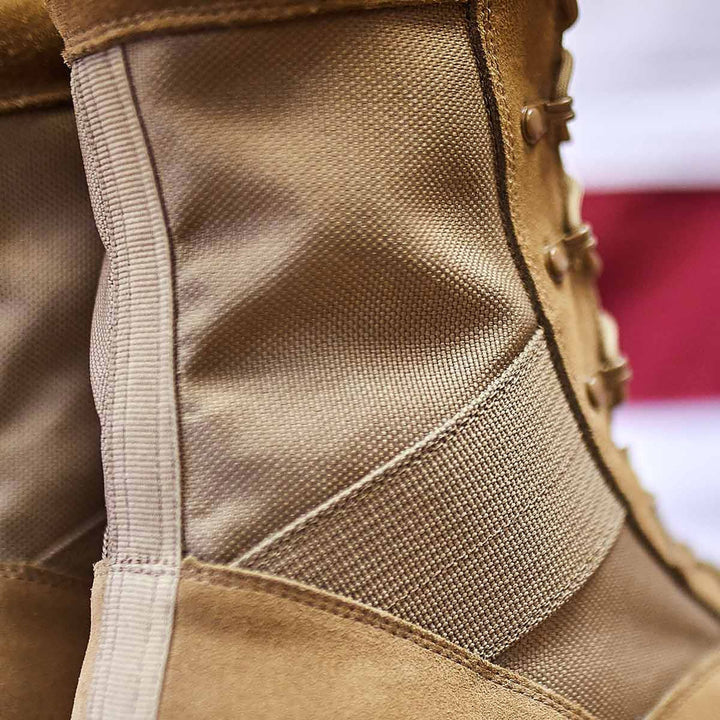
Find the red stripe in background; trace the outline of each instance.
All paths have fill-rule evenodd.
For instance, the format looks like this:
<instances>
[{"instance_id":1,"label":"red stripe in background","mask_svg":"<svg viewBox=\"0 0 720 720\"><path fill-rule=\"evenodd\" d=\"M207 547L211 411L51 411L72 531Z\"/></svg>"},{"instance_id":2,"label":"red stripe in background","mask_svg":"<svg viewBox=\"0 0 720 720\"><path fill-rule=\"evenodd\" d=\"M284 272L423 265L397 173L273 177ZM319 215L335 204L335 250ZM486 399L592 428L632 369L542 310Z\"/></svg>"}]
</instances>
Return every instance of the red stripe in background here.
<instances>
[{"instance_id":1,"label":"red stripe in background","mask_svg":"<svg viewBox=\"0 0 720 720\"><path fill-rule=\"evenodd\" d=\"M600 283L603 302L619 321L622 348L629 357L635 374L630 389L630 399L683 397L720 396L720 191L693 192L651 192L587 193L583 208L584 218L594 226L605 268Z\"/></svg>"}]
</instances>

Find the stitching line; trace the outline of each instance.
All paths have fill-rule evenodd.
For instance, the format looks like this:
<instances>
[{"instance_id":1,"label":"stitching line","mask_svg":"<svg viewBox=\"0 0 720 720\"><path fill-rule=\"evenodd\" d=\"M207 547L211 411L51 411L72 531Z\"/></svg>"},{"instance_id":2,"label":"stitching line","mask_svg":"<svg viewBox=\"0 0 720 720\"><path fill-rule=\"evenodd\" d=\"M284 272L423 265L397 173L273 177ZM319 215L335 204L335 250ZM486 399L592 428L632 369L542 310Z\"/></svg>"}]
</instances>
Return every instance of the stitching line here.
<instances>
[{"instance_id":1,"label":"stitching line","mask_svg":"<svg viewBox=\"0 0 720 720\"><path fill-rule=\"evenodd\" d=\"M614 544L623 526L625 517L623 512L618 518L610 518L602 525L602 533L605 537L605 542L593 551L577 569L564 585L554 594L546 598L545 602L538 606L537 612L517 627L517 632L514 636L508 631L502 640L491 649L491 655L494 657L530 631L541 622L545 620L577 591L579 590L578 584L580 580L586 581L604 559Z\"/></svg>"},{"instance_id":2,"label":"stitching line","mask_svg":"<svg viewBox=\"0 0 720 720\"><path fill-rule=\"evenodd\" d=\"M389 479L401 477L427 458L430 454L466 429L477 422L499 402L507 388L521 379L526 367L545 347L543 332L539 329L487 392L471 403L471 411L464 410L462 414L409 455L400 455L397 464L380 473L371 473L351 489L331 500L270 538L243 556L239 562L247 562L253 570L270 571L267 562L269 556L280 548L293 547L293 543L312 528L339 512L354 501L378 490L379 484ZM603 559L614 542L625 518L625 512L618 506L618 511L606 517L599 529L603 542L594 549L555 592L548 596L534 614L500 637L489 638L490 643L482 655L490 657L499 652L511 642L527 632L548 615L557 604L570 596L580 580ZM391 612L403 602L470 554L466 551L417 584L409 588L384 609ZM579 437L577 442L563 454L554 473L555 479L564 477L564 470L585 446ZM549 485L545 492L540 492L526 502L524 507L510 518L504 527L509 526L533 508L550 489ZM489 544L495 536L501 532L501 528L486 537L474 552Z\"/></svg>"},{"instance_id":3,"label":"stitching line","mask_svg":"<svg viewBox=\"0 0 720 720\"><path fill-rule=\"evenodd\" d=\"M672 719L671 713L678 708L680 703L683 703L691 698L707 681L712 680L712 676L716 670L720 670L720 653L710 657L709 661L689 684L679 689L677 693L671 695L656 715L651 713L651 720L662 720L666 718Z\"/></svg>"},{"instance_id":4,"label":"stitching line","mask_svg":"<svg viewBox=\"0 0 720 720\"><path fill-rule=\"evenodd\" d=\"M138 324L136 283L147 280L165 289L166 279L163 273L168 248L155 244L140 270L141 276L131 272L129 255L140 231L146 235L142 241L165 240L165 218L160 219L156 206L155 178L140 173L127 185L117 169L112 150L118 150L121 162L148 163L140 155L147 150L144 136L138 128L134 100L125 97L129 81L122 51L87 59L89 65L75 74L75 87L87 140L85 150L94 173L96 211L111 260L109 270L117 301L127 302L131 313L119 329L115 313L112 322L113 341L110 354L104 432L111 535L110 557L122 556L118 561L97 566L97 576L109 575L99 640L87 706L88 715L107 714L119 688L122 692L120 703L131 718L141 712L141 703L152 703L159 694L171 623L163 611L166 599L173 601L179 561L180 516L175 485L179 471L175 452L166 459L161 456L159 442L175 432L174 417L162 418L162 404L154 396L147 417L154 425L153 457L147 458L146 472L153 486L131 496L130 480L135 479L125 457L133 437L127 430L128 419L134 419L134 398L126 376L122 387L118 388L120 362L127 368L134 359L130 347L137 338L150 343L150 349L163 363L162 370L172 371L172 353L159 355L159 336L147 336L147 327ZM126 656L116 654L122 625L117 615L132 623L132 646L122 650L142 668L147 663L152 672L148 680L121 687L110 671ZM148 520L160 536L146 551L161 558L131 557L137 543L147 543L146 526L129 512L138 503L155 508L155 516ZM124 198L148 209L145 228L130 223ZM109 139L103 131L103 113L99 113L101 100L111 105ZM164 329L172 299L168 295L168 306L160 306L156 320ZM134 604L152 614L146 619L132 616ZM152 582L131 584L129 575L152 577ZM127 144L113 147L118 132L122 133ZM162 665L156 665L154 652L162 653Z\"/></svg>"},{"instance_id":5,"label":"stitching line","mask_svg":"<svg viewBox=\"0 0 720 720\"><path fill-rule=\"evenodd\" d=\"M316 0L316 2L299 2L292 0L274 0L274 2L253 2L243 3L235 2L204 5L191 5L137 13L120 17L111 21L96 23L80 32L68 34L68 39L79 44L98 31L117 29L127 29L136 23L142 23L149 20L175 19L179 21L191 21L238 17L260 11L260 16L274 17L274 12L302 12L314 14L333 9L350 8L371 8L391 6L454 4L463 4L468 0Z\"/></svg>"},{"instance_id":6,"label":"stitching line","mask_svg":"<svg viewBox=\"0 0 720 720\"><path fill-rule=\"evenodd\" d=\"M104 385L102 404L105 409L112 408L114 404L116 381L117 353L117 338L118 332L115 308L119 291L118 272L118 257L116 245L112 238L112 233L118 221L113 218L108 206L105 189L99 179L101 163L97 153L100 142L90 115L98 116L97 100L92 88L86 88L84 77L74 74L73 88L78 98L76 113L78 124L84 126L84 132L89 139L84 148L89 180L93 186L95 199L94 210L97 225L104 242L108 258L108 326L110 349L107 359L108 376ZM106 477L105 488L106 496L107 530L108 552L115 548L118 542L117 503L116 485L113 471L114 465L114 449L110 439L113 434L113 413L105 412L105 426L102 433L101 440Z\"/></svg>"},{"instance_id":7,"label":"stitching line","mask_svg":"<svg viewBox=\"0 0 720 720\"><path fill-rule=\"evenodd\" d=\"M88 85L82 72L73 72L72 83L77 102L76 115L81 137L86 136L89 142L83 143L89 184L94 192L93 210L101 237L108 253L108 282L114 294L118 283L112 284L117 275L117 255L115 245L110 236L111 222L104 188L98 177L101 165L98 153L100 142L95 129L94 118L98 117L95 93ZM116 492L114 478L112 471L112 444L109 440L112 430L112 413L105 413L106 418L101 437L101 444L105 477L106 509L108 522L107 541L109 546L117 543L117 529ZM117 329L114 321L110 323L111 343L107 361L109 368L107 381L103 401L104 408L111 407L113 403L115 382L114 378L117 353L116 347ZM104 608L97 633L99 638L94 662L96 667L103 662L107 643L107 627L105 623L106 610ZM89 714L94 704L94 690L91 684L85 704L85 711ZM97 63L107 64L106 57L98 58ZM106 599L111 588L106 588Z\"/></svg>"},{"instance_id":8,"label":"stitching line","mask_svg":"<svg viewBox=\"0 0 720 720\"><path fill-rule=\"evenodd\" d=\"M591 717L563 698L544 693L524 679L498 666L489 667L486 662L465 652L460 648L438 637L391 617L385 617L369 608L353 604L329 594L325 595L304 587L289 585L278 579L247 574L243 571L209 568L190 565L182 569L182 578L200 584L223 587L233 591L237 590L264 593L300 604L310 608L369 626L405 640L470 670L490 681L550 707L571 720L587 720Z\"/></svg>"},{"instance_id":9,"label":"stitching line","mask_svg":"<svg viewBox=\"0 0 720 720\"><path fill-rule=\"evenodd\" d=\"M155 156L141 109L137 92L125 46L121 50L125 72L132 101L142 136L152 173L156 195L161 210L163 224L168 246L171 323L171 367L173 396L172 400L177 406L179 391L178 375L176 371L177 345L177 325L176 266L173 238L165 197ZM177 445L171 456L173 478L182 477L182 426L180 414L174 414L168 429L170 435L175 437ZM171 533L170 541L173 546L176 542L182 544L182 519L178 493L172 492L170 499L171 511L173 515L175 532ZM158 490L161 513L163 498L158 485ZM156 447L159 471L160 473L159 458L160 448ZM159 402L156 417L159 423ZM177 563L169 563L175 567Z\"/></svg>"},{"instance_id":10,"label":"stitching line","mask_svg":"<svg viewBox=\"0 0 720 720\"><path fill-rule=\"evenodd\" d=\"M68 531L64 533L60 540L55 542L40 553L35 558L35 562L40 563L44 563L62 553L67 551L85 538L106 522L106 514L104 508L86 519L76 524Z\"/></svg>"},{"instance_id":11,"label":"stitching line","mask_svg":"<svg viewBox=\"0 0 720 720\"><path fill-rule=\"evenodd\" d=\"M367 474L353 486L335 496L248 551L230 564L249 561L260 562L280 543L312 526L328 515L355 499L360 498L375 490L378 480L398 477L409 471L429 454L462 432L466 427L479 421L499 400L504 390L519 379L522 369L542 351L542 332L536 331L524 347L507 367L485 391L443 426L428 435L415 446L407 449L385 464Z\"/></svg>"}]
</instances>

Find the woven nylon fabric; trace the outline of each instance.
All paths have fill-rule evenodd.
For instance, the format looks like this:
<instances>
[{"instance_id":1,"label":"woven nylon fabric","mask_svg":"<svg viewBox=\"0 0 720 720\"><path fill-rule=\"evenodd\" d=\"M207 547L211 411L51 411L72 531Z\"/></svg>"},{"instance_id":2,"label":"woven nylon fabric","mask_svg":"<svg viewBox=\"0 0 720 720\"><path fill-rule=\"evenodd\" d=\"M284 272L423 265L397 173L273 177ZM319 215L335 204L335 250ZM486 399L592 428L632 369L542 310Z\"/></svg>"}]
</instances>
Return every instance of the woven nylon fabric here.
<instances>
[{"instance_id":1,"label":"woven nylon fabric","mask_svg":"<svg viewBox=\"0 0 720 720\"><path fill-rule=\"evenodd\" d=\"M30 561L56 567L70 573L89 573L92 562L99 560L101 529L104 523L102 474L99 449L99 427L92 401L87 363L92 309L102 252L89 203L72 111L68 107L11 113L0 117L0 354L0 558L4 561Z\"/></svg>"},{"instance_id":2,"label":"woven nylon fabric","mask_svg":"<svg viewBox=\"0 0 720 720\"><path fill-rule=\"evenodd\" d=\"M178 373L182 446L185 551L205 560L229 561L417 441L477 396L525 345L537 324L510 254L499 215L492 149L481 89L461 6L447 6L343 14L270 25L150 39L127 47L131 75L157 167L171 231L175 261Z\"/></svg>"},{"instance_id":3,"label":"woven nylon fabric","mask_svg":"<svg viewBox=\"0 0 720 720\"><path fill-rule=\"evenodd\" d=\"M482 657L491 658L565 602L594 572L614 542L625 515L601 479L577 433L573 432L574 422L552 368L543 335L540 330L514 362L472 404L438 432L241 559L240 566L288 577L371 604L437 633Z\"/></svg>"},{"instance_id":4,"label":"woven nylon fabric","mask_svg":"<svg viewBox=\"0 0 720 720\"><path fill-rule=\"evenodd\" d=\"M644 716L685 672L706 653L720 642L720 630L712 618L673 582L641 545L631 530L626 527L621 531L616 544L595 574L573 598L542 624L494 659L496 663L522 673L577 702L603 720L632 720Z\"/></svg>"}]
</instances>

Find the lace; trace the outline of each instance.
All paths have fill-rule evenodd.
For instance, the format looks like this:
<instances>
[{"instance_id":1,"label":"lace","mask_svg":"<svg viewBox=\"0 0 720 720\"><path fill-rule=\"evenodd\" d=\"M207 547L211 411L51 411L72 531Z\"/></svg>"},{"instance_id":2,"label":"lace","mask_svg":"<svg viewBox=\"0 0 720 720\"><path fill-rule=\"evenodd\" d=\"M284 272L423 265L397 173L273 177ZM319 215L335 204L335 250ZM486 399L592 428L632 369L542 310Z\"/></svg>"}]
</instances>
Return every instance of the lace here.
<instances>
[{"instance_id":1,"label":"lace","mask_svg":"<svg viewBox=\"0 0 720 720\"><path fill-rule=\"evenodd\" d=\"M597 248L597 241L590 225L583 221L581 211L584 191L580 183L571 176L565 175L566 195L566 226L568 230L558 247L551 248L548 256L551 273L556 280L564 274L563 270L574 272L595 280L602 270L602 264ZM632 375L627 358L620 351L618 326L613 317L601 307L598 300L595 321L600 350L596 375L588 379L589 390L593 404L611 409L626 399L628 385ZM571 53L563 48L554 94L555 98L567 98L574 62Z\"/></svg>"}]
</instances>

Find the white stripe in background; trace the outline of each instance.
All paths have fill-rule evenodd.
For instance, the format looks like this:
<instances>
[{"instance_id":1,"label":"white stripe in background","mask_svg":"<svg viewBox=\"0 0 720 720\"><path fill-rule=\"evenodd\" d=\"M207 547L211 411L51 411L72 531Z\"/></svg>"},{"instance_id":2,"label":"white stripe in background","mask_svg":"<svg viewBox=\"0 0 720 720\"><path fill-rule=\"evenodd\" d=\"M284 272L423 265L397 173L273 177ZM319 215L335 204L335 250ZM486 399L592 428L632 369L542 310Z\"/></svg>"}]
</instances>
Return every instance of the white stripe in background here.
<instances>
[{"instance_id":1,"label":"white stripe in background","mask_svg":"<svg viewBox=\"0 0 720 720\"><path fill-rule=\"evenodd\" d=\"M614 418L614 436L620 446L629 445L633 465L640 476L644 487L656 495L659 513L670 533L677 539L691 546L699 557L720 565L720 398L704 400L692 400L637 402L618 408Z\"/></svg>"},{"instance_id":2,"label":"white stripe in background","mask_svg":"<svg viewBox=\"0 0 720 720\"><path fill-rule=\"evenodd\" d=\"M588 0L580 3L580 17L575 26L565 34L564 42L577 61L569 93L574 96L577 119L570 127L574 142L566 146L563 153L569 171L591 189L679 188L696 187L711 189L720 186L720 43L717 38L720 25L720 3L703 0L634 0Z\"/></svg>"}]
</instances>

